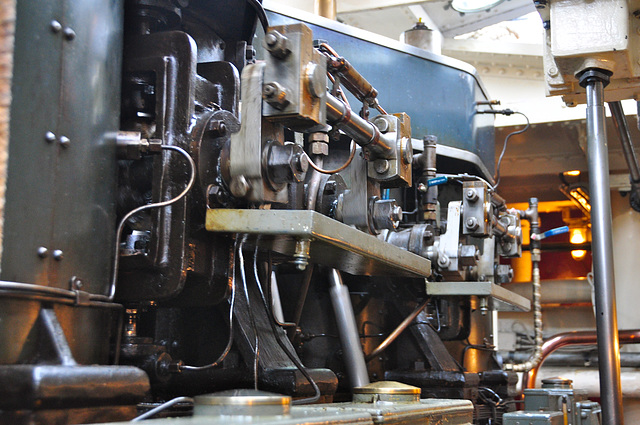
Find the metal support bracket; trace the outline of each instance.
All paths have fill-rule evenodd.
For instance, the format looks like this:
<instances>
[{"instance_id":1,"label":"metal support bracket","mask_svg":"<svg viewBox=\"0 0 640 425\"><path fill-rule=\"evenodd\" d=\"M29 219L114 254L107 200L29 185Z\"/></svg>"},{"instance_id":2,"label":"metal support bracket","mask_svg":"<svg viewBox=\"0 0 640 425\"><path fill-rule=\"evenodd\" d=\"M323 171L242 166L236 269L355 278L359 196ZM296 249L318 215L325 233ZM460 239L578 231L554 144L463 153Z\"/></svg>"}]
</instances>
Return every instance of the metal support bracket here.
<instances>
[{"instance_id":1,"label":"metal support bracket","mask_svg":"<svg viewBox=\"0 0 640 425\"><path fill-rule=\"evenodd\" d=\"M431 262L427 259L387 243L377 238L315 212L307 210L271 210L209 209L206 216L206 230L213 232L220 232L255 235L247 239L247 244L256 244L262 248L274 251L285 256L285 260L291 259L296 253L296 242L300 240L310 240L309 261L329 266L354 275L368 275L423 278L431 275Z\"/></svg>"},{"instance_id":2,"label":"metal support bracket","mask_svg":"<svg viewBox=\"0 0 640 425\"><path fill-rule=\"evenodd\" d=\"M530 300L491 282L427 282L426 287L426 291L428 295L439 296L472 296L485 297L489 298L491 309L497 311L530 311L531 307Z\"/></svg>"}]
</instances>

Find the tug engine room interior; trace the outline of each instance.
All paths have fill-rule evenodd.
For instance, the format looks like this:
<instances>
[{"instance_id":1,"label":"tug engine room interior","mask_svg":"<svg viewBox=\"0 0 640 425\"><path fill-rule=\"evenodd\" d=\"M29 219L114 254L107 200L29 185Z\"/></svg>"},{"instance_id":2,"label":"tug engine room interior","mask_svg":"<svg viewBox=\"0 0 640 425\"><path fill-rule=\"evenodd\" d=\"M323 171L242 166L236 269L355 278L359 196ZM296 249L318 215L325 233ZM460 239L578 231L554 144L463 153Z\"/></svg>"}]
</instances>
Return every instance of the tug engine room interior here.
<instances>
[{"instance_id":1,"label":"tug engine room interior","mask_svg":"<svg viewBox=\"0 0 640 425\"><path fill-rule=\"evenodd\" d=\"M0 205L0 424L100 424L144 421L153 424L410 424L551 425L640 424L640 293L636 263L640 250L640 168L635 152L640 142L640 0L335 0L0 0Z\"/></svg>"}]
</instances>

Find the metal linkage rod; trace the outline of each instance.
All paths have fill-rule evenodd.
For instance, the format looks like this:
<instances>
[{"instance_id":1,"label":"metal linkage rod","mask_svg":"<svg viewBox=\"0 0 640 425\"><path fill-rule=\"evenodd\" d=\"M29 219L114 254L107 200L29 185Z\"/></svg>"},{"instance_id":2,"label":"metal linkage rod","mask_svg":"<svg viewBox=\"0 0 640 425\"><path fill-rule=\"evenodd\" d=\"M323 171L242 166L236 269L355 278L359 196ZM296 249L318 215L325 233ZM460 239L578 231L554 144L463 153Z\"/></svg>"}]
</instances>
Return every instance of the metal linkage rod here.
<instances>
[{"instance_id":1,"label":"metal linkage rod","mask_svg":"<svg viewBox=\"0 0 640 425\"><path fill-rule=\"evenodd\" d=\"M613 118L614 124L619 136L625 159L629 169L631 180L632 182L636 183L640 182L640 168L638 164L638 160L631 140L629 128L620 101L609 102L609 107Z\"/></svg>"},{"instance_id":2,"label":"metal linkage rod","mask_svg":"<svg viewBox=\"0 0 640 425\"><path fill-rule=\"evenodd\" d=\"M587 106L586 124L587 128L589 183L591 203L592 243L598 348L599 360L600 390L603 418L603 425L623 425L622 396L620 378L619 344L617 323L613 261L611 208L607 141L605 127L604 88L609 80L609 72L597 69L588 69L580 75L580 84L586 88Z\"/></svg>"},{"instance_id":3,"label":"metal linkage rod","mask_svg":"<svg viewBox=\"0 0 640 425\"><path fill-rule=\"evenodd\" d=\"M329 124L337 127L354 140L357 144L370 150L378 156L382 158L393 158L395 147L395 141L387 140L377 127L372 123L364 119L357 114L353 114L349 106L342 101L327 93L326 107L327 105L327 117Z\"/></svg>"},{"instance_id":4,"label":"metal linkage rod","mask_svg":"<svg viewBox=\"0 0 640 425\"><path fill-rule=\"evenodd\" d=\"M348 288L343 283L340 273L335 269L331 269L329 273L330 294L338 329L346 366L352 388L365 386L370 382L355 318Z\"/></svg>"}]
</instances>

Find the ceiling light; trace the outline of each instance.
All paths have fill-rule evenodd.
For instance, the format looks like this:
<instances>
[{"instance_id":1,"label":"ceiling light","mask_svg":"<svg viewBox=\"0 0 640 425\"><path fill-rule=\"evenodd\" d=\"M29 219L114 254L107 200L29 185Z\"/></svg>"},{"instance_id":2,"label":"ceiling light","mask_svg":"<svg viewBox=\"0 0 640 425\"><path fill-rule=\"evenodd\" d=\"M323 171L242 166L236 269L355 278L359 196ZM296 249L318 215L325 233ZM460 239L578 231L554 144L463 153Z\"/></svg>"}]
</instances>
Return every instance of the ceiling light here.
<instances>
[{"instance_id":1,"label":"ceiling light","mask_svg":"<svg viewBox=\"0 0 640 425\"><path fill-rule=\"evenodd\" d=\"M572 250L571 253L573 259L575 260L579 260L583 259L586 255L587 251L585 250Z\"/></svg>"},{"instance_id":2,"label":"ceiling light","mask_svg":"<svg viewBox=\"0 0 640 425\"><path fill-rule=\"evenodd\" d=\"M587 240L587 235L586 228L572 228L570 231L570 243L573 244L582 244L586 242Z\"/></svg>"},{"instance_id":3,"label":"ceiling light","mask_svg":"<svg viewBox=\"0 0 640 425\"><path fill-rule=\"evenodd\" d=\"M452 0L451 7L455 10L459 12L466 13L471 13L485 11L503 2L505 0Z\"/></svg>"}]
</instances>

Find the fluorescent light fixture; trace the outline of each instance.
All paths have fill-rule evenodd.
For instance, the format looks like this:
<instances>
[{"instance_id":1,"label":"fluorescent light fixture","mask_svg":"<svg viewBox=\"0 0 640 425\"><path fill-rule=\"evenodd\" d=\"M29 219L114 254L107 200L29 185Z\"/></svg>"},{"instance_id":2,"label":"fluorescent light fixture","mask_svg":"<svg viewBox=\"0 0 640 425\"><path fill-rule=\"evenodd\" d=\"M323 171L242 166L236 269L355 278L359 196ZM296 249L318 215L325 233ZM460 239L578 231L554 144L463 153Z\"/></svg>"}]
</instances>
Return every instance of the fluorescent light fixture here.
<instances>
[{"instance_id":1,"label":"fluorescent light fixture","mask_svg":"<svg viewBox=\"0 0 640 425\"><path fill-rule=\"evenodd\" d=\"M505 0L452 0L451 7L455 10L459 12L466 13L471 13L485 11L491 8L496 6Z\"/></svg>"}]
</instances>

